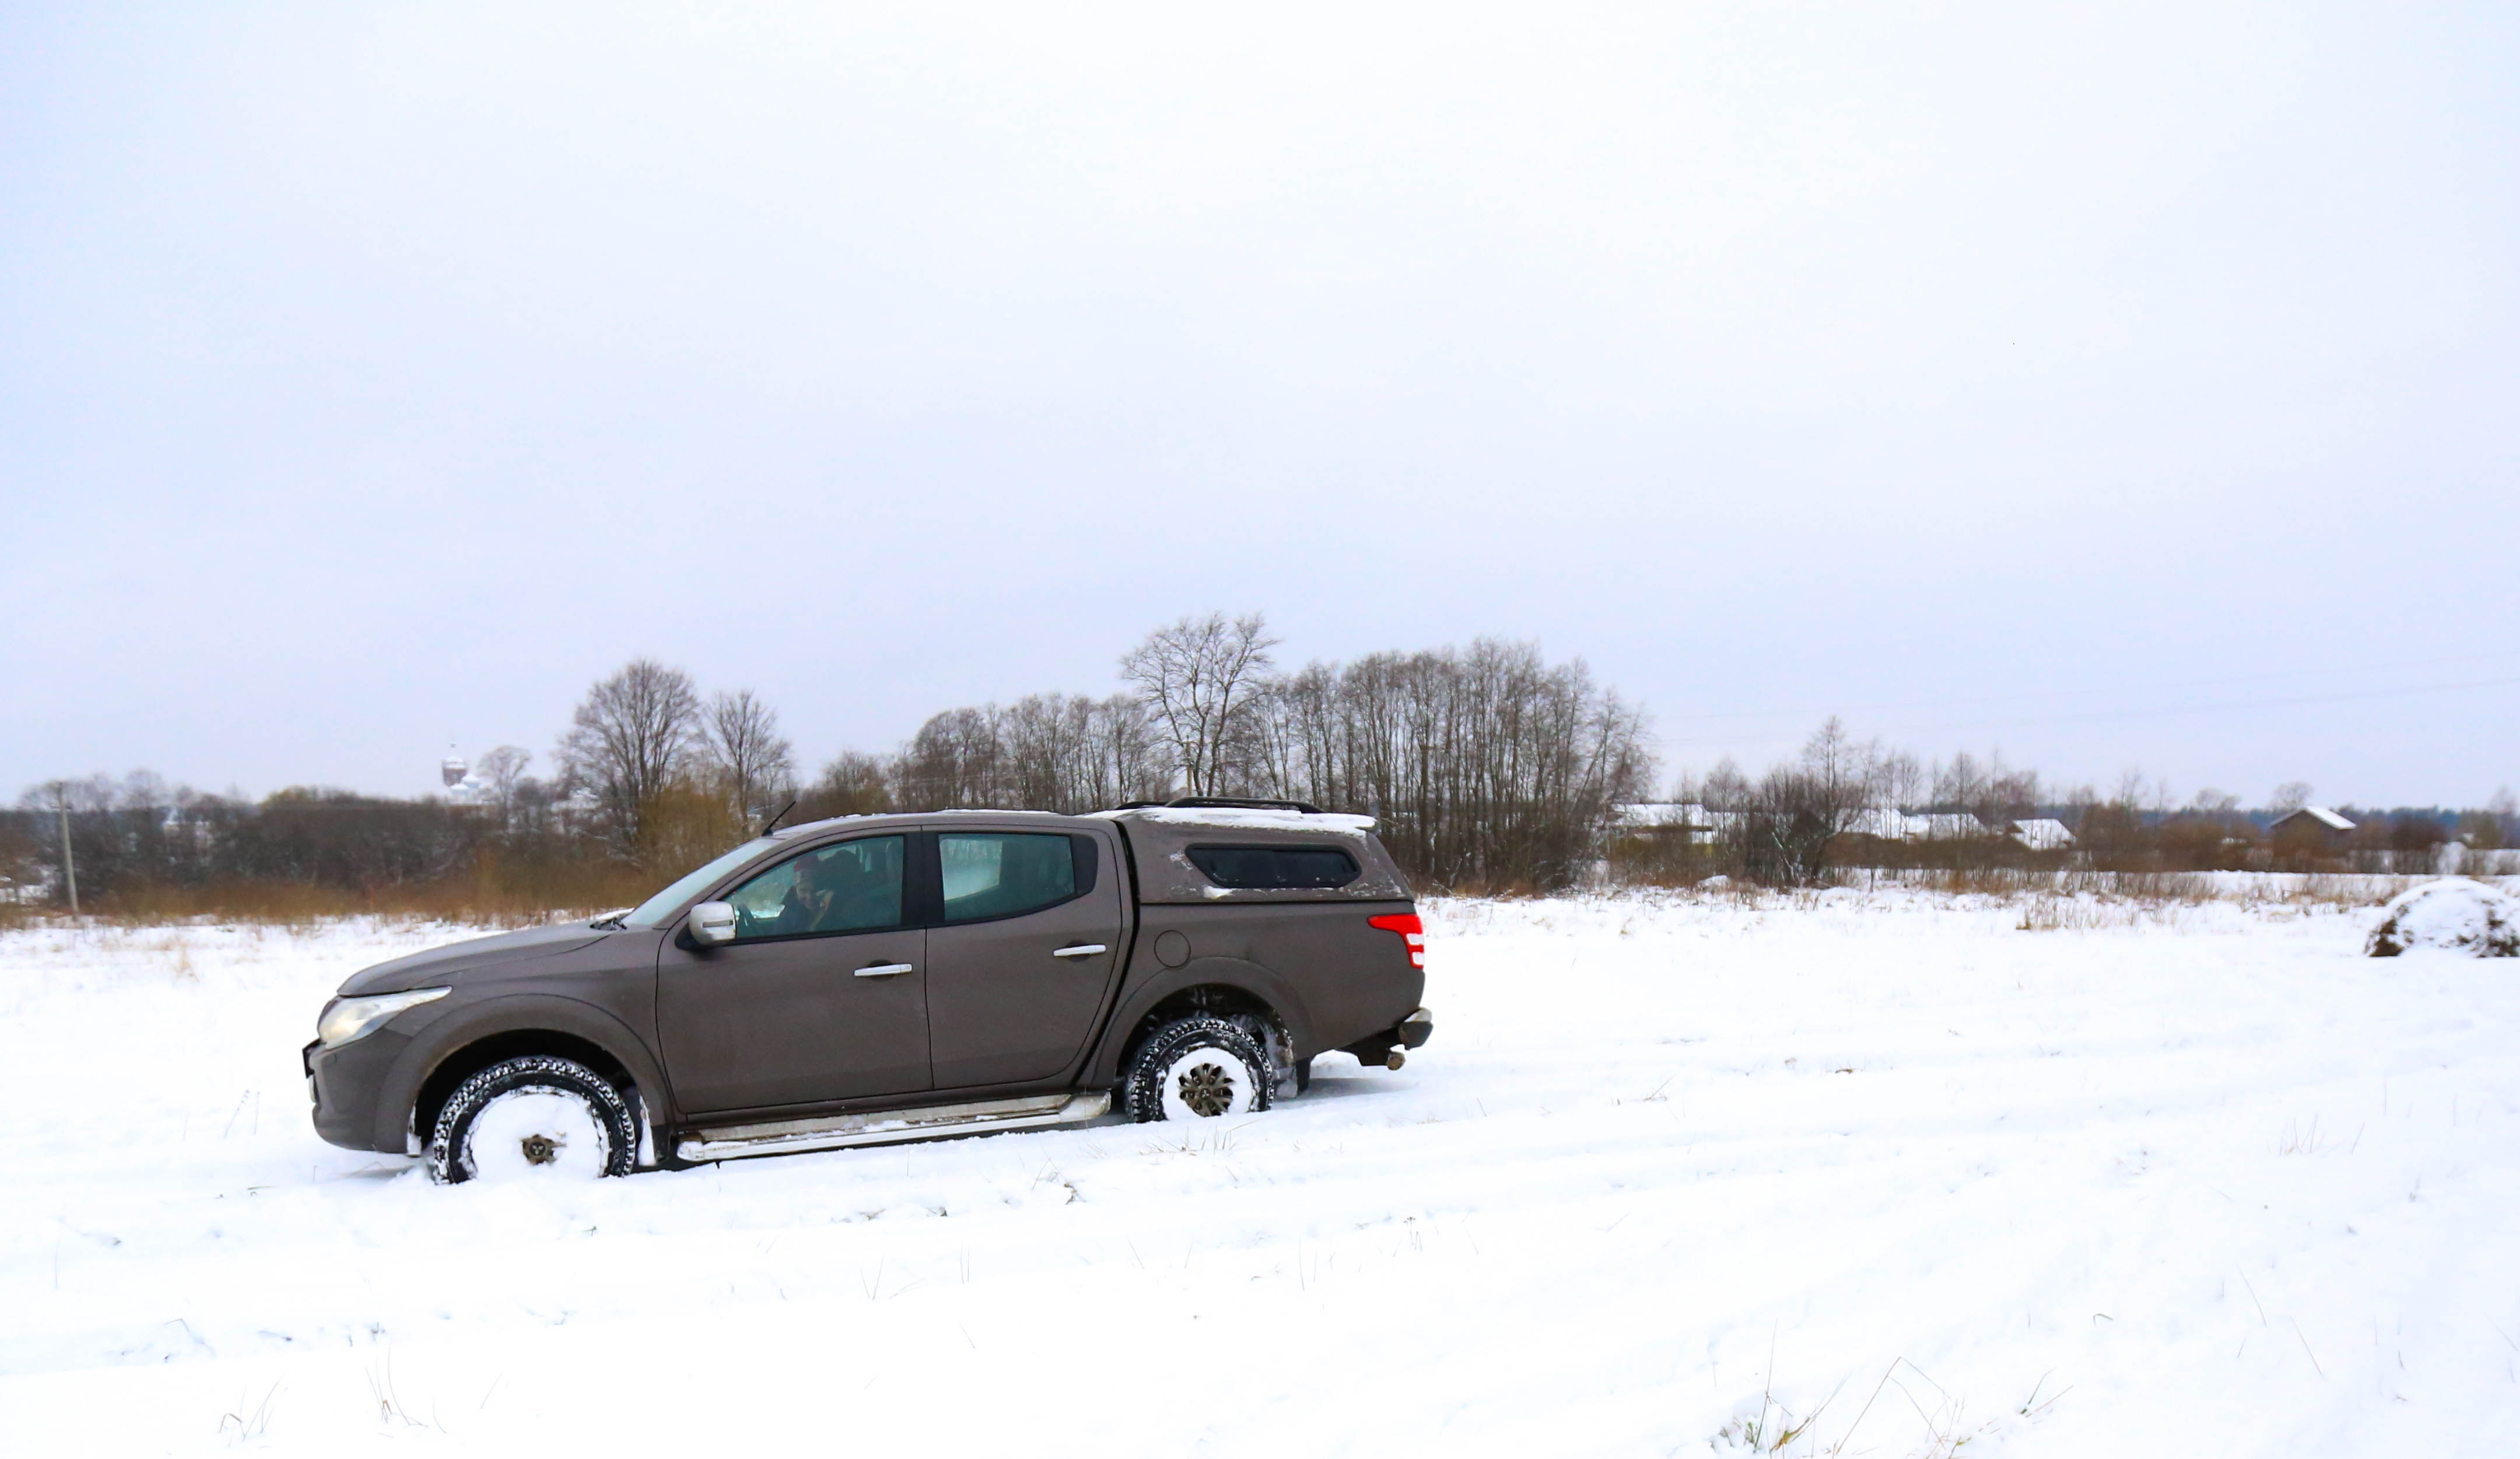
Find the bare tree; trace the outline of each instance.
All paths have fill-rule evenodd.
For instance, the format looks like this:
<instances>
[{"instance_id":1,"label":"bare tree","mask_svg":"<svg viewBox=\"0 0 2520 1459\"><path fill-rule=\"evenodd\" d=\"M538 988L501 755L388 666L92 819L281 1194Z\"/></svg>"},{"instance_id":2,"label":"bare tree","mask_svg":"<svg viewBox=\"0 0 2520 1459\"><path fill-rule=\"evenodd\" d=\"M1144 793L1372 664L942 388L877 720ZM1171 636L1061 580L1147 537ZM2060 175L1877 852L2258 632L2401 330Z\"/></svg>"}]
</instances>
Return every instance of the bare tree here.
<instances>
[{"instance_id":1,"label":"bare tree","mask_svg":"<svg viewBox=\"0 0 2520 1459\"><path fill-rule=\"evenodd\" d=\"M1090 790L1090 803L1101 809L1129 799L1168 799L1174 781L1174 769L1143 701L1123 692L1095 703L1088 717L1086 752L1093 758L1092 767L1084 772L1082 783Z\"/></svg>"},{"instance_id":2,"label":"bare tree","mask_svg":"<svg viewBox=\"0 0 2520 1459\"><path fill-rule=\"evenodd\" d=\"M1480 640L1462 650L1372 655L1342 665L1311 664L1247 702L1255 720L1228 767L1242 783L1335 808L1359 810L1382 818L1384 843L1409 871L1449 887L1563 886L1597 858L1619 804L1638 798L1654 776L1642 713L1593 681L1581 660L1551 666L1532 645Z\"/></svg>"},{"instance_id":3,"label":"bare tree","mask_svg":"<svg viewBox=\"0 0 2520 1459\"><path fill-rule=\"evenodd\" d=\"M1029 696L1009 707L990 705L953 708L928 717L902 750L882 762L894 805L909 810L966 807L1015 808L1076 813L1103 809L1123 800L1163 798L1172 786L1171 766L1139 700L1124 694L1102 700L1055 693Z\"/></svg>"},{"instance_id":4,"label":"bare tree","mask_svg":"<svg viewBox=\"0 0 2520 1459\"><path fill-rule=\"evenodd\" d=\"M1244 725L1238 720L1275 663L1269 652L1280 641L1268 635L1264 616L1255 613L1229 619L1220 612L1187 618L1155 631L1120 660L1121 676L1136 688L1171 746L1190 795L1217 795L1236 774L1232 751Z\"/></svg>"},{"instance_id":5,"label":"bare tree","mask_svg":"<svg viewBox=\"0 0 2520 1459\"><path fill-rule=\"evenodd\" d=\"M1989 831L2002 831L2014 821L2033 815L2041 799L2040 778L2034 769L2007 767L2000 751L1991 755L1988 773L1980 799L1967 807Z\"/></svg>"},{"instance_id":6,"label":"bare tree","mask_svg":"<svg viewBox=\"0 0 2520 1459\"><path fill-rule=\"evenodd\" d=\"M607 836L620 851L635 852L643 848L649 816L661 796L689 769L701 720L701 707L688 673L643 657L593 686L574 713L572 727L560 743L559 757L569 785L592 793Z\"/></svg>"},{"instance_id":7,"label":"bare tree","mask_svg":"<svg viewBox=\"0 0 2520 1459\"><path fill-rule=\"evenodd\" d=\"M530 752L511 745L502 745L482 754L477 761L473 771L489 788L499 812L503 830L511 825L517 808L519 787L525 778L524 771L531 758Z\"/></svg>"},{"instance_id":8,"label":"bare tree","mask_svg":"<svg viewBox=\"0 0 2520 1459\"><path fill-rule=\"evenodd\" d=\"M1931 772L1931 797L1934 809L1949 812L1967 811L1988 798L1989 777L1986 768L1965 751L1955 753L1948 765L1937 761Z\"/></svg>"},{"instance_id":9,"label":"bare tree","mask_svg":"<svg viewBox=\"0 0 2520 1459\"><path fill-rule=\"evenodd\" d=\"M1804 885L1819 881L1826 872L1831 843L1841 835L1856 828L1863 813L1882 797L1884 774L1878 742L1855 742L1837 717L1831 715L1806 743L1798 762L1773 768L1749 795L1740 830L1744 867L1763 880ZM1966 755L1955 757L1958 765L1968 766Z\"/></svg>"},{"instance_id":10,"label":"bare tree","mask_svg":"<svg viewBox=\"0 0 2520 1459\"><path fill-rule=\"evenodd\" d=\"M894 778L882 757L854 751L844 752L826 764L815 782L802 793L798 820L885 813L897 808L892 788Z\"/></svg>"},{"instance_id":11,"label":"bare tree","mask_svg":"<svg viewBox=\"0 0 2520 1459\"><path fill-rule=\"evenodd\" d=\"M921 811L953 808L1015 808L1006 803L1012 797L1001 729L1005 714L994 705L945 710L926 719L893 762L893 798L901 809Z\"/></svg>"},{"instance_id":12,"label":"bare tree","mask_svg":"<svg viewBox=\"0 0 2520 1459\"><path fill-rule=\"evenodd\" d=\"M749 689L718 693L708 703L702 729L706 752L739 817L747 826L755 825L777 808L768 802L788 793L794 774L791 744L778 733L777 713Z\"/></svg>"},{"instance_id":13,"label":"bare tree","mask_svg":"<svg viewBox=\"0 0 2520 1459\"><path fill-rule=\"evenodd\" d=\"M1751 790L1749 781L1735 760L1730 754L1720 758L1704 779L1702 792L1705 805L1711 810L1731 812L1741 810L1747 802Z\"/></svg>"},{"instance_id":14,"label":"bare tree","mask_svg":"<svg viewBox=\"0 0 2520 1459\"><path fill-rule=\"evenodd\" d=\"M1831 837L1852 828L1857 817L1878 797L1882 779L1882 755L1877 742L1855 742L1837 715L1831 715L1807 741L1802 752L1802 767L1815 793L1813 808L1822 814Z\"/></svg>"},{"instance_id":15,"label":"bare tree","mask_svg":"<svg viewBox=\"0 0 2520 1459\"><path fill-rule=\"evenodd\" d=\"M2308 804L2314 792L2313 787L2307 782L2294 781L2281 784L2274 789L2270 802L2271 808L2279 813L2290 813Z\"/></svg>"}]
</instances>

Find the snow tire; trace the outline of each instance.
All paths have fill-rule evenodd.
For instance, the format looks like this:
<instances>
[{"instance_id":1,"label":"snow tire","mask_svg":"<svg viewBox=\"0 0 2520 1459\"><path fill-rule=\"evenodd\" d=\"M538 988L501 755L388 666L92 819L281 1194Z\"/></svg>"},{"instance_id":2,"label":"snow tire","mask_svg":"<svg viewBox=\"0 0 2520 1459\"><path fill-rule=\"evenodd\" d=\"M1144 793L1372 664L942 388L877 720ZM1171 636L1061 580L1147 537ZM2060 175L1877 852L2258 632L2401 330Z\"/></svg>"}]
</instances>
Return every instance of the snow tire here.
<instances>
[{"instance_id":1,"label":"snow tire","mask_svg":"<svg viewBox=\"0 0 2520 1459\"><path fill-rule=\"evenodd\" d=\"M1294 1057L1291 1037L1275 1018L1246 1013L1232 1016L1229 1020L1245 1030L1270 1061L1274 1079L1272 1100L1299 1095L1309 1084L1308 1072Z\"/></svg>"},{"instance_id":2,"label":"snow tire","mask_svg":"<svg viewBox=\"0 0 2520 1459\"><path fill-rule=\"evenodd\" d=\"M475 1150L475 1141L493 1134L518 1140L517 1160L501 1163L549 1168L554 1175L620 1176L632 1172L639 1146L638 1121L622 1092L594 1071L576 1061L555 1056L526 1056L502 1061L471 1075L451 1094L440 1112L427 1157L431 1179L443 1184L463 1183L479 1175L486 1152Z\"/></svg>"},{"instance_id":3,"label":"snow tire","mask_svg":"<svg viewBox=\"0 0 2520 1459\"><path fill-rule=\"evenodd\" d=\"M1203 1013L1179 1019L1157 1026L1142 1041L1124 1069L1120 1093L1124 1110L1136 1121L1174 1120L1258 1113L1268 1110L1275 1092L1276 1071L1260 1040L1238 1022Z\"/></svg>"}]
</instances>

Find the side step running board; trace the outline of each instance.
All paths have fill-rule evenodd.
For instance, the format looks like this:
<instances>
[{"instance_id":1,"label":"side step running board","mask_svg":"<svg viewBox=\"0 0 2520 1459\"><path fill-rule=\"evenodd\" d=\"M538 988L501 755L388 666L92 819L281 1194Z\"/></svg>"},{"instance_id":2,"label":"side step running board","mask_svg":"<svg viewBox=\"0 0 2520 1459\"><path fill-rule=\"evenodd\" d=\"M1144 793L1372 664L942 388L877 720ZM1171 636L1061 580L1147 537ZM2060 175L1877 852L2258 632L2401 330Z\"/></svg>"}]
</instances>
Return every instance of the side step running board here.
<instances>
[{"instance_id":1,"label":"side step running board","mask_svg":"<svg viewBox=\"0 0 2520 1459\"><path fill-rule=\"evenodd\" d=\"M911 1141L956 1134L1043 1127L1090 1120L1107 1114L1113 1101L1106 1090L846 1115L703 1129L676 1144L676 1156L690 1163Z\"/></svg>"}]
</instances>

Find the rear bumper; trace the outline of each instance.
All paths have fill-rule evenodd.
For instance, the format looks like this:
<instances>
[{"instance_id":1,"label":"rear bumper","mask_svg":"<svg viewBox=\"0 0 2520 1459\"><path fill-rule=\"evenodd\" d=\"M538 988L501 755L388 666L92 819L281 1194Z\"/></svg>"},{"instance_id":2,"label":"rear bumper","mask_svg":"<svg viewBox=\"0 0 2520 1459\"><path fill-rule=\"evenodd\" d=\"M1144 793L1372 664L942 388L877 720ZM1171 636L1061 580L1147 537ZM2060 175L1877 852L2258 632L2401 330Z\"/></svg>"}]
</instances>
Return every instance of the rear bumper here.
<instances>
[{"instance_id":1,"label":"rear bumper","mask_svg":"<svg viewBox=\"0 0 2520 1459\"><path fill-rule=\"evenodd\" d=\"M1343 1046L1343 1050L1369 1065L1382 1064L1394 1048L1413 1050L1424 1045L1430 1038L1433 1026L1433 1017L1430 1010L1420 1007L1389 1028Z\"/></svg>"}]
</instances>

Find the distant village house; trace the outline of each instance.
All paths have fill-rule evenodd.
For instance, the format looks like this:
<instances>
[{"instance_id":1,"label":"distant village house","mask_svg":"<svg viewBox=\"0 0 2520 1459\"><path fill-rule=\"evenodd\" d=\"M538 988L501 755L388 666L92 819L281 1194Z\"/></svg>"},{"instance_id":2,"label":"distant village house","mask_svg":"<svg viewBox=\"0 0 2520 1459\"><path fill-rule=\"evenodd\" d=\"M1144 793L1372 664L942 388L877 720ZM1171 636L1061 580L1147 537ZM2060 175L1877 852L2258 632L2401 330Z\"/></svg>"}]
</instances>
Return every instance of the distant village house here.
<instances>
[{"instance_id":1,"label":"distant village house","mask_svg":"<svg viewBox=\"0 0 2520 1459\"><path fill-rule=\"evenodd\" d=\"M2274 820L2269 827L2269 837L2279 845L2307 846L2327 849L2343 848L2356 824L2327 806L2305 805Z\"/></svg>"}]
</instances>

